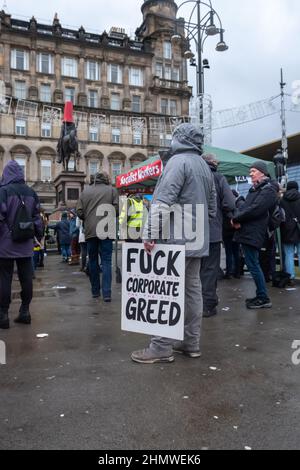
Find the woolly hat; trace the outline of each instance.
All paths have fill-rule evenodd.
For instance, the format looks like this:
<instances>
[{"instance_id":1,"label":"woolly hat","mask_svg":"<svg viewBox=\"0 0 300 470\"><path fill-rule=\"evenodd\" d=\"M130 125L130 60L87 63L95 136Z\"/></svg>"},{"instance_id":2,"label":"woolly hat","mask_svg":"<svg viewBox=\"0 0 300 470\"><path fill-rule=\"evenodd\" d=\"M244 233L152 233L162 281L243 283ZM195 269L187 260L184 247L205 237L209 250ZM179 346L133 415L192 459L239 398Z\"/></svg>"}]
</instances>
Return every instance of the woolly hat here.
<instances>
[{"instance_id":1,"label":"woolly hat","mask_svg":"<svg viewBox=\"0 0 300 470\"><path fill-rule=\"evenodd\" d=\"M269 173L267 166L263 161L258 161L260 160L256 161L251 165L251 168L257 169L259 171L264 174L264 175L269 177L270 176Z\"/></svg>"},{"instance_id":2,"label":"woolly hat","mask_svg":"<svg viewBox=\"0 0 300 470\"><path fill-rule=\"evenodd\" d=\"M298 192L299 188L298 183L295 181L289 181L287 184L287 190L296 189Z\"/></svg>"}]
</instances>

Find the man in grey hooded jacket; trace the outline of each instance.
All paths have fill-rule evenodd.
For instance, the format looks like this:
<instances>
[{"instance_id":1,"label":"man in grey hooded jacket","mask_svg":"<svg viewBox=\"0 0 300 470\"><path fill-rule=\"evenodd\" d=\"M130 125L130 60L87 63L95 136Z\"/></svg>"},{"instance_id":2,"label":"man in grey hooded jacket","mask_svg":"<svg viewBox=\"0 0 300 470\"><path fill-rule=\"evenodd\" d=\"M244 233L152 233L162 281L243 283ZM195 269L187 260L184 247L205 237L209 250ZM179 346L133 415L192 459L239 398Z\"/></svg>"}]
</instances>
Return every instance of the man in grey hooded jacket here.
<instances>
[{"instance_id":1,"label":"man in grey hooded jacket","mask_svg":"<svg viewBox=\"0 0 300 470\"><path fill-rule=\"evenodd\" d=\"M180 353L192 358L200 358L200 333L202 309L202 297L200 277L201 258L208 255L209 247L209 219L216 215L216 193L212 174L206 163L202 158L203 136L197 128L190 124L181 124L175 129L170 151L163 157L164 171L157 183L152 202L147 223L143 232L144 246L147 252L151 253L156 243L178 244L186 246L185 287L185 318L184 341L174 343L171 339L159 337L153 337L148 348L133 352L131 357L134 362L149 364L174 361L173 351ZM170 236L167 242L162 234L163 227L159 227L158 219L162 216L162 220L167 220L164 216L170 214L174 205L178 205L185 210L184 206L188 205L191 209L190 217L191 225L203 229L203 237L192 241L186 238L178 241L174 236L174 218L170 218ZM197 220L197 206L203 208L201 220Z\"/></svg>"}]
</instances>

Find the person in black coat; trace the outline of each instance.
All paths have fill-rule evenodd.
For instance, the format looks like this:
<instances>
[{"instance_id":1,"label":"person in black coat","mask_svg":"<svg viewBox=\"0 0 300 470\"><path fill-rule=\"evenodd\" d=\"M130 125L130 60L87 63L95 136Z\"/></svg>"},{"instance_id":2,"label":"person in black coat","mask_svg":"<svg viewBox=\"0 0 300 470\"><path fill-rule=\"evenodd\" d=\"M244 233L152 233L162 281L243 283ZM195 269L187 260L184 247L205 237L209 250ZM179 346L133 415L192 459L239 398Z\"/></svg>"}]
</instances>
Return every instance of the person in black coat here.
<instances>
[{"instance_id":1,"label":"person in black coat","mask_svg":"<svg viewBox=\"0 0 300 470\"><path fill-rule=\"evenodd\" d=\"M227 216L231 219L235 209L235 199L225 176L217 171L219 162L214 154L206 154L202 156L208 165L212 173L214 180L216 192L217 212L216 217L209 221L209 236L210 240L209 249L209 256L203 257L201 265L201 277L203 300L203 317L210 317L217 314L217 306L219 302L217 291L217 283L220 265L221 251L221 243L223 239L222 233L223 223L223 217Z\"/></svg>"},{"instance_id":2,"label":"person in black coat","mask_svg":"<svg viewBox=\"0 0 300 470\"><path fill-rule=\"evenodd\" d=\"M238 279L240 278L241 268L240 245L233 241L235 230L232 225L228 214L223 214L223 240L226 256L226 273L223 279L231 279L233 276ZM236 201L239 196L238 192L232 189L232 193Z\"/></svg>"},{"instance_id":3,"label":"person in black coat","mask_svg":"<svg viewBox=\"0 0 300 470\"><path fill-rule=\"evenodd\" d=\"M285 266L286 270L291 276L290 285L294 285L295 273L295 265L294 260L295 250L298 254L298 259L300 262L300 230L298 227L297 220L300 224L300 196L298 184L296 181L290 181L287 185L287 190L281 201L281 207L284 208L286 221L281 225L281 234L285 258Z\"/></svg>"},{"instance_id":4,"label":"person in black coat","mask_svg":"<svg viewBox=\"0 0 300 470\"><path fill-rule=\"evenodd\" d=\"M250 175L253 185L250 189L246 200L236 204L238 208L235 214L232 222L237 231L234 237L235 241L241 243L245 257L245 261L256 285L256 298L246 300L246 305L248 309L271 308L272 304L268 295L265 279L259 261L259 253L264 243L269 221L269 215L277 200L277 194L275 186L270 181L267 167L265 163L261 161L256 161L252 166L250 170Z\"/></svg>"}]
</instances>

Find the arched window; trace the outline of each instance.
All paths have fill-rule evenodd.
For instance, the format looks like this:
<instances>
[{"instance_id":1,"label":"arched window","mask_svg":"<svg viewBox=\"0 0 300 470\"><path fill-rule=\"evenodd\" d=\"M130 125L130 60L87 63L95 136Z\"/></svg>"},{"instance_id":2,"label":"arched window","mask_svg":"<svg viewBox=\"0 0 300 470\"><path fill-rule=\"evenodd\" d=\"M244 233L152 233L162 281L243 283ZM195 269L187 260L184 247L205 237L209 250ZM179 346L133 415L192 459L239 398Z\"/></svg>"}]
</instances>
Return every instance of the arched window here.
<instances>
[{"instance_id":1,"label":"arched window","mask_svg":"<svg viewBox=\"0 0 300 470\"><path fill-rule=\"evenodd\" d=\"M101 171L102 167L103 159L103 154L97 150L91 150L85 155L86 163L86 172L88 177L89 177L95 174L100 171Z\"/></svg>"},{"instance_id":2,"label":"arched window","mask_svg":"<svg viewBox=\"0 0 300 470\"><path fill-rule=\"evenodd\" d=\"M108 159L110 163L110 173L113 183L115 179L115 177L124 172L124 164L126 160L126 156L123 154L119 152L115 152L108 156Z\"/></svg>"},{"instance_id":3,"label":"arched window","mask_svg":"<svg viewBox=\"0 0 300 470\"><path fill-rule=\"evenodd\" d=\"M22 167L24 174L25 181L30 181L31 179L29 164L29 159L31 154L31 150L27 147L24 145L15 145L10 151L12 160L14 160Z\"/></svg>"}]
</instances>

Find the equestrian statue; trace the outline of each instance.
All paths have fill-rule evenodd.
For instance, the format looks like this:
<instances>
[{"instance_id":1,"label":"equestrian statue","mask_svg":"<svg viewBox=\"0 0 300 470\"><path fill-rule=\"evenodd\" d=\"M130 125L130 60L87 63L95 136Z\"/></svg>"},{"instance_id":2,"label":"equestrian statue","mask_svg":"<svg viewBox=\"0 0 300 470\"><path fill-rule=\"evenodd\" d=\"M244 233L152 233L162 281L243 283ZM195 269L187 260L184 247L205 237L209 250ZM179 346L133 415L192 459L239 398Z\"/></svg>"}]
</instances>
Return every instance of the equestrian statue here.
<instances>
[{"instance_id":1,"label":"equestrian statue","mask_svg":"<svg viewBox=\"0 0 300 470\"><path fill-rule=\"evenodd\" d=\"M62 124L60 137L57 146L57 163L63 164L64 171L69 172L68 166L72 156L74 160L74 171L77 171L76 166L77 162L81 155L78 149L77 129L74 122L73 113L73 103L69 101L65 103L64 112L64 119Z\"/></svg>"}]
</instances>

